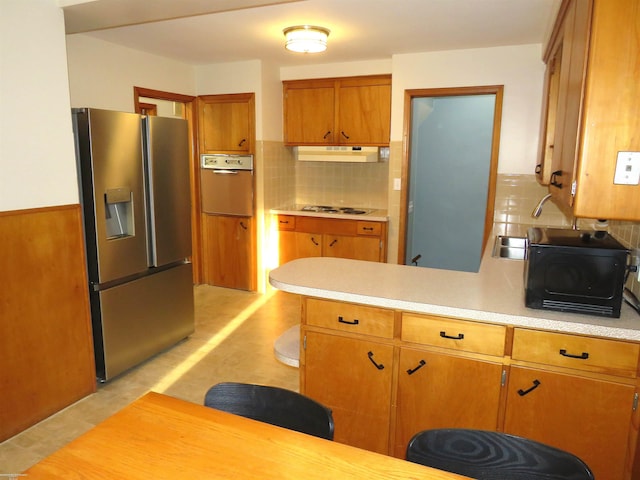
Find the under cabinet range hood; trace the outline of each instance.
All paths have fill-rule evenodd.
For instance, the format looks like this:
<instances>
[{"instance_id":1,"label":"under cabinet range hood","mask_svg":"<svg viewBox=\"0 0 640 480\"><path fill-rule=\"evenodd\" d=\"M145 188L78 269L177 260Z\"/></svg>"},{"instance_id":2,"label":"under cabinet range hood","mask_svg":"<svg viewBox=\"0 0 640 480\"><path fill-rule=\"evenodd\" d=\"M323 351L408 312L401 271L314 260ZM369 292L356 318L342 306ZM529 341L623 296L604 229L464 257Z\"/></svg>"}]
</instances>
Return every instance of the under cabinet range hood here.
<instances>
[{"instance_id":1,"label":"under cabinet range hood","mask_svg":"<svg viewBox=\"0 0 640 480\"><path fill-rule=\"evenodd\" d=\"M294 148L297 160L302 161L333 162L344 162L358 163L379 162L379 147L362 147L340 146L300 146Z\"/></svg>"}]
</instances>

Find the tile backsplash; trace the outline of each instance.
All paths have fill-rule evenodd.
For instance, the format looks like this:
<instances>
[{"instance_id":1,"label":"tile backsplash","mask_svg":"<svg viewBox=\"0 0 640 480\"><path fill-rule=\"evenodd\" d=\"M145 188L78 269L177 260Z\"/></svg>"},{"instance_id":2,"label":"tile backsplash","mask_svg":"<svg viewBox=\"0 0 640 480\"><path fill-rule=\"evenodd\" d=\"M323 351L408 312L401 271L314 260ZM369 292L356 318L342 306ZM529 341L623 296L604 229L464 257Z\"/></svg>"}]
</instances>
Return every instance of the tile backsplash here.
<instances>
[{"instance_id":1,"label":"tile backsplash","mask_svg":"<svg viewBox=\"0 0 640 480\"><path fill-rule=\"evenodd\" d=\"M303 162L296 162L295 172L296 178L296 204L316 204L338 206L387 209L388 162L366 163Z\"/></svg>"},{"instance_id":2,"label":"tile backsplash","mask_svg":"<svg viewBox=\"0 0 640 480\"><path fill-rule=\"evenodd\" d=\"M547 201L543 206L541 215L537 218L533 218L531 214L536 205L548 191L546 187L538 184L534 175L504 174L499 174L497 179L494 218L494 231L498 234L523 234L529 226L571 228L573 219L567 218L551 200ZM577 227L583 229L604 229L625 246L631 249L640 249L640 222L609 221L607 226L596 227L594 219L578 219ZM626 285L640 298L640 283L637 279L637 273L631 272Z\"/></svg>"}]
</instances>

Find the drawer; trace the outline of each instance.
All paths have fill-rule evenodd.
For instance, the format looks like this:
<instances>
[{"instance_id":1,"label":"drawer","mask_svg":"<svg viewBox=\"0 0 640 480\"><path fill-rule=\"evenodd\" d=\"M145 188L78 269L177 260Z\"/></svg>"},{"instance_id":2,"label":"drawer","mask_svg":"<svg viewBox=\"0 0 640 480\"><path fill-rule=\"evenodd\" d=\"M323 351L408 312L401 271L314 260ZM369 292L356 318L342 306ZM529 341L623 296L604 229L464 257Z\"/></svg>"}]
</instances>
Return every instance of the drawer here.
<instances>
[{"instance_id":1,"label":"drawer","mask_svg":"<svg viewBox=\"0 0 640 480\"><path fill-rule=\"evenodd\" d=\"M368 335L391 339L394 332L394 311L374 307L308 298L306 302L306 323L310 325L353 333Z\"/></svg>"},{"instance_id":2,"label":"drawer","mask_svg":"<svg viewBox=\"0 0 640 480\"><path fill-rule=\"evenodd\" d=\"M403 313L401 337L403 341L452 349L461 351L478 353L496 356L504 356L506 332L506 326L487 324L441 317Z\"/></svg>"},{"instance_id":3,"label":"drawer","mask_svg":"<svg viewBox=\"0 0 640 480\"><path fill-rule=\"evenodd\" d=\"M278 215L278 229L281 230L287 230L285 231L291 230L291 231L295 230L296 224L296 216L288 215Z\"/></svg>"},{"instance_id":4,"label":"drawer","mask_svg":"<svg viewBox=\"0 0 640 480\"><path fill-rule=\"evenodd\" d=\"M361 235L380 236L382 228L380 222L369 222L357 221L357 235Z\"/></svg>"},{"instance_id":5,"label":"drawer","mask_svg":"<svg viewBox=\"0 0 640 480\"><path fill-rule=\"evenodd\" d=\"M590 371L608 373L635 378L638 366L638 358L640 351L640 345L626 342L573 335L516 328L514 332L512 359L517 360Z\"/></svg>"}]
</instances>

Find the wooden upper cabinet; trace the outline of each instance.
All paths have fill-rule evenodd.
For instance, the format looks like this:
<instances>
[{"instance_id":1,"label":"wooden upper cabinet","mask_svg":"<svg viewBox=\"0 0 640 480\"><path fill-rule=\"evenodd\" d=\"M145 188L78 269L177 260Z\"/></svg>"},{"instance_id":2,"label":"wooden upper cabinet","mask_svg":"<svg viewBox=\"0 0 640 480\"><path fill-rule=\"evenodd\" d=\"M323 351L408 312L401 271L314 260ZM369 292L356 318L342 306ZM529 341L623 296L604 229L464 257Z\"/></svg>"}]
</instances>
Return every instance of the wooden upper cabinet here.
<instances>
[{"instance_id":1,"label":"wooden upper cabinet","mask_svg":"<svg viewBox=\"0 0 640 480\"><path fill-rule=\"evenodd\" d=\"M379 79L369 79L367 80L344 80L340 82L337 105L338 111L338 143L348 145L388 145L390 136L391 94L391 82L383 82Z\"/></svg>"},{"instance_id":2,"label":"wooden upper cabinet","mask_svg":"<svg viewBox=\"0 0 640 480\"><path fill-rule=\"evenodd\" d=\"M244 94L212 95L198 97L199 113L199 133L200 153L232 153L245 154L252 153L253 143L255 132L254 122L255 110L253 92Z\"/></svg>"},{"instance_id":3,"label":"wooden upper cabinet","mask_svg":"<svg viewBox=\"0 0 640 480\"><path fill-rule=\"evenodd\" d=\"M391 75L309 80L283 81L284 107L284 125L285 145L343 145L366 146L385 146L389 144L390 135Z\"/></svg>"},{"instance_id":4,"label":"wooden upper cabinet","mask_svg":"<svg viewBox=\"0 0 640 480\"><path fill-rule=\"evenodd\" d=\"M541 169L551 144L553 152L548 178L539 177L540 181L549 184L549 189L559 205L577 217L626 220L640 220L640 186L613 184L618 152L640 152L640 115L640 85L637 68L640 57L640 47L634 35L640 22L640 6L636 0L622 0L614 2L603 0L564 0L545 59L548 69L558 69L554 63L560 58L557 91L557 105L546 108L543 123L549 125L554 114L553 131L541 136ZM547 91L552 93L554 74L549 70L547 74Z\"/></svg>"},{"instance_id":5,"label":"wooden upper cabinet","mask_svg":"<svg viewBox=\"0 0 640 480\"><path fill-rule=\"evenodd\" d=\"M284 121L285 143L298 145L309 144L333 144L335 135L334 120L335 90L333 81L325 82L316 81L302 83L284 82Z\"/></svg>"}]
</instances>

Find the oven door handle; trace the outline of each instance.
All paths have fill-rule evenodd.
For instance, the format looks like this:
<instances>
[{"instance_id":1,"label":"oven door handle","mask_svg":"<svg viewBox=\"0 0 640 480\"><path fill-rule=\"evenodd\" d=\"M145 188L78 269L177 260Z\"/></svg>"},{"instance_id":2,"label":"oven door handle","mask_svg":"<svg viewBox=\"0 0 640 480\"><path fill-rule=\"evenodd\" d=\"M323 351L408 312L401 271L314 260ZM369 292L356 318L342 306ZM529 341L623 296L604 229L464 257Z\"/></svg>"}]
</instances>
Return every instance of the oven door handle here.
<instances>
[{"instance_id":1,"label":"oven door handle","mask_svg":"<svg viewBox=\"0 0 640 480\"><path fill-rule=\"evenodd\" d=\"M237 175L239 171L235 170L219 169L214 169L213 172L214 174L219 175Z\"/></svg>"}]
</instances>

